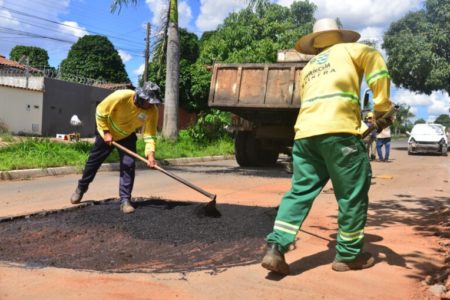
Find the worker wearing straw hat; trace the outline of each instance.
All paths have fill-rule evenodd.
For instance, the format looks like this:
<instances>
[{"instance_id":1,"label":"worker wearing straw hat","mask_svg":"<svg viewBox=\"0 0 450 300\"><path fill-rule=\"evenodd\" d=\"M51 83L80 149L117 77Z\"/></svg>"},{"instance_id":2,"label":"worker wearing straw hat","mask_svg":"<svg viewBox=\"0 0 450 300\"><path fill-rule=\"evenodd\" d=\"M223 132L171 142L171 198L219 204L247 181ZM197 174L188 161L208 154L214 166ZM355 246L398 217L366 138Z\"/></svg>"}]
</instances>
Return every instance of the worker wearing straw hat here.
<instances>
[{"instance_id":1,"label":"worker wearing straw hat","mask_svg":"<svg viewBox=\"0 0 450 300\"><path fill-rule=\"evenodd\" d=\"M374 259L370 253L362 251L368 204L368 194L371 178L371 168L364 144L361 138L360 88L363 75L374 96L374 118L380 117L391 108L392 104L389 99L390 89L390 78L384 60L378 51L364 44L356 43L360 36L357 32L338 28L335 19L320 19L314 25L313 32L299 39L296 44L296 50L303 53L315 55L303 69L300 78L300 92L301 104L295 127L295 138L292 152L294 169L291 188L282 198L275 221L273 231L267 236L268 248L261 265L268 270L287 275L290 271L284 255L295 240L297 234L309 212L313 202L330 178L339 207L336 255L331 268L336 271L346 271L371 267L374 263ZM374 120L379 129L387 126L390 120Z\"/></svg>"}]
</instances>

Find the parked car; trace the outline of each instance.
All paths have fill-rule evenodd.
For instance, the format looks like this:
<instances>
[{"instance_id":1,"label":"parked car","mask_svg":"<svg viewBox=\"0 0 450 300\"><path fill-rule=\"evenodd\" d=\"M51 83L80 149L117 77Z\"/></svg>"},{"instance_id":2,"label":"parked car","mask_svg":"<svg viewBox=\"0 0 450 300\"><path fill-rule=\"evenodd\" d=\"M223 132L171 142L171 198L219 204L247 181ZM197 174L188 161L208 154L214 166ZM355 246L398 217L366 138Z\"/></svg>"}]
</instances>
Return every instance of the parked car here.
<instances>
[{"instance_id":1,"label":"parked car","mask_svg":"<svg viewBox=\"0 0 450 300\"><path fill-rule=\"evenodd\" d=\"M408 145L408 154L411 155L417 153L438 153L447 156L448 154L448 138L446 134L445 127L439 124L416 124L413 128L411 132L406 132L409 134Z\"/></svg>"}]
</instances>

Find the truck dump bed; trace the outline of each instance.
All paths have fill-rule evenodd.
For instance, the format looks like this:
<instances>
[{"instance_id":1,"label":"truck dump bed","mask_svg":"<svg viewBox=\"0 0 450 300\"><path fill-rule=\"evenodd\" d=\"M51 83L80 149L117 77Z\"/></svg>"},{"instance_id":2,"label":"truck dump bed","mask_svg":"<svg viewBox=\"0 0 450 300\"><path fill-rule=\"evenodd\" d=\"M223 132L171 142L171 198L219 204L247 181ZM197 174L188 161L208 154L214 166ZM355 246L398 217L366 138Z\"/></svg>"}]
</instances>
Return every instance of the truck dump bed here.
<instances>
[{"instance_id":1,"label":"truck dump bed","mask_svg":"<svg viewBox=\"0 0 450 300\"><path fill-rule=\"evenodd\" d=\"M306 63L301 62L297 63L252 64L218 64L214 65L208 104L211 107L231 112L241 117L253 122L261 121L261 116L268 121L271 119L280 119L280 112L287 113L295 117L300 106L299 91L298 85L300 73ZM292 117L291 117L289 122L292 123Z\"/></svg>"},{"instance_id":2,"label":"truck dump bed","mask_svg":"<svg viewBox=\"0 0 450 300\"><path fill-rule=\"evenodd\" d=\"M235 145L235 157L239 165L243 167L250 167L276 164L279 153L290 154L294 135L294 125L300 106L300 96L299 77L303 68L310 58L302 55L295 51L286 50L278 53L279 61L284 61L271 64L214 64L208 103L210 107L234 113L230 128L234 131Z\"/></svg>"}]
</instances>

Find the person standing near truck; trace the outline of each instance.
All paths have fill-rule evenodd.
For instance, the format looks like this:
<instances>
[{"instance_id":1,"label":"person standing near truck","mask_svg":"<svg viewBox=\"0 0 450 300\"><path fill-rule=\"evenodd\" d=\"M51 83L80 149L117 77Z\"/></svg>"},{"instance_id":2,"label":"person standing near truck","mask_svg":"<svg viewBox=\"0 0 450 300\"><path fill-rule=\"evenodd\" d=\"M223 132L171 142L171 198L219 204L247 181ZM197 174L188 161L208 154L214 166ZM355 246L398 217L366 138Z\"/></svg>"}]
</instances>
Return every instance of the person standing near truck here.
<instances>
[{"instance_id":1,"label":"person standing near truck","mask_svg":"<svg viewBox=\"0 0 450 300\"><path fill-rule=\"evenodd\" d=\"M377 134L377 139L376 146L378 157L380 162L389 162L390 151L391 135L391 131L390 127L387 127ZM383 147L384 146L385 155L383 156L382 146Z\"/></svg>"},{"instance_id":2,"label":"person standing near truck","mask_svg":"<svg viewBox=\"0 0 450 300\"><path fill-rule=\"evenodd\" d=\"M295 138L292 152L294 172L292 179L292 188L282 197L272 232L267 237L268 249L262 261L263 268L285 275L290 274L289 266L286 262L284 256L293 242L315 199L330 178L339 207L336 255L331 267L335 271L346 271L371 267L374 263L374 259L370 253L362 251L368 204L368 194L372 174L369 159L361 135L361 114L359 97L362 78L365 74L366 81L374 96L374 120L378 130L389 125L390 120L379 118L391 109L390 92L390 77L385 63L380 53L375 49L364 44L356 43L360 36L357 32L339 29L334 19L320 19L315 23L313 32L299 39L296 44L296 50L306 54L317 54L303 69L300 78L300 92L301 104L295 127Z\"/></svg>"},{"instance_id":3,"label":"person standing near truck","mask_svg":"<svg viewBox=\"0 0 450 300\"><path fill-rule=\"evenodd\" d=\"M365 141L368 155L371 161L376 159L376 154L375 156L376 151L377 133L376 131L372 131L364 140ZM368 128L375 126L375 125L373 121L373 113L369 112L366 117L365 119L365 123Z\"/></svg>"},{"instance_id":4,"label":"person standing near truck","mask_svg":"<svg viewBox=\"0 0 450 300\"><path fill-rule=\"evenodd\" d=\"M104 161L113 150L112 141L117 141L117 143L135 152L137 137L135 131L143 126L143 138L146 144L145 149L145 154L147 158L147 166L152 167L157 165L155 158L155 145L158 117L158 109L156 105L161 103L160 90L159 86L152 82L145 82L142 88L136 88L136 91L130 90L119 90L114 92L105 98L96 108L96 119L97 129L95 142L84 168L82 176L70 200L72 204L78 204L88 189L89 185L93 180L99 168ZM131 213L135 210L131 203L131 194L133 187L135 175L135 162L134 158L126 153L119 151L120 159L120 174L119 193L121 204L120 208L123 213Z\"/></svg>"}]
</instances>

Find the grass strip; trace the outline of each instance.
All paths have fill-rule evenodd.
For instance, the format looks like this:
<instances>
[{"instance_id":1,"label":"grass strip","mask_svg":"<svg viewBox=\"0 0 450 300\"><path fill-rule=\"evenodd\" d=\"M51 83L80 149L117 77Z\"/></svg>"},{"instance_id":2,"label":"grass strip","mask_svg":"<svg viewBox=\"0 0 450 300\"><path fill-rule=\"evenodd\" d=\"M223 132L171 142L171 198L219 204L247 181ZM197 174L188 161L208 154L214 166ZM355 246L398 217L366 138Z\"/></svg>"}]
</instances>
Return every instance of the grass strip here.
<instances>
[{"instance_id":1,"label":"grass strip","mask_svg":"<svg viewBox=\"0 0 450 300\"><path fill-rule=\"evenodd\" d=\"M5 147L0 148L0 171L6 171L23 169L44 168L64 166L74 166L83 167L88 157L92 144L85 142L66 143L53 141L43 138L26 138ZM195 157L219 155L234 154L233 140L229 137L224 138L204 144L196 144L185 132L181 131L179 139L176 142L159 138L157 142L156 158L159 160L163 159L187 157ZM119 158L118 151L114 150L104 162L118 162ZM142 139L139 139L137 144L138 154L144 156L144 151L145 145Z\"/></svg>"}]
</instances>

